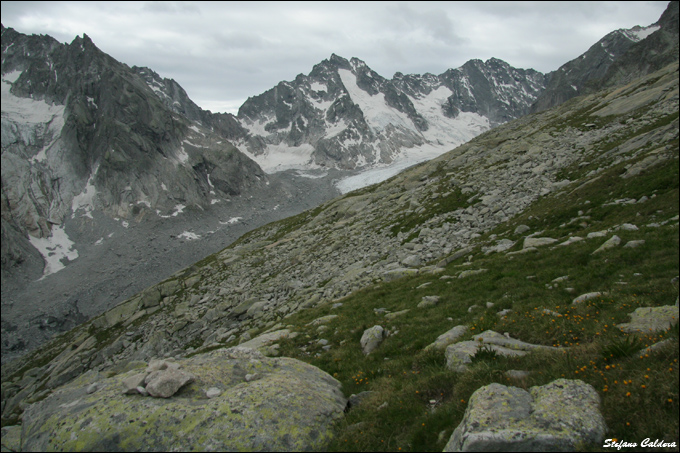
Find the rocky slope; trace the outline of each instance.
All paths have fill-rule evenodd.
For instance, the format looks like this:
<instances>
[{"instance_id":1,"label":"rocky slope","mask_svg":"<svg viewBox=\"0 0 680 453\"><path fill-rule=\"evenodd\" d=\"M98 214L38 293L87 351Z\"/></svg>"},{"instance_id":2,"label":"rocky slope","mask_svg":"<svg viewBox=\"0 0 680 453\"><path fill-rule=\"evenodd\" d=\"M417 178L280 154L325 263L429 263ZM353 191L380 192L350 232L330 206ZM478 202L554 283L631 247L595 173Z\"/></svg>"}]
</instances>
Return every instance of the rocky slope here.
<instances>
[{"instance_id":1,"label":"rocky slope","mask_svg":"<svg viewBox=\"0 0 680 453\"><path fill-rule=\"evenodd\" d=\"M429 162L413 168L381 184L352 193L294 217L254 230L226 249L195 264L64 335L54 339L24 361L3 366L3 418L6 423L16 421L25 404L41 399L58 387L89 370L104 372L124 363L166 356L180 358L192 353L234 345L257 347L271 355L277 355L276 342L293 334L285 319L291 314L330 302L373 284L412 275L448 275L447 262L469 255L473 247L486 253L506 251L524 237L524 254L551 242L530 228L487 237L483 243L474 242L480 235L518 215L544 199L559 200L595 182L612 168L622 168L619 179L633 185L638 177L662 166L678 169L678 67L677 62L653 74L617 88L576 99L554 109L506 123ZM463 278L485 270L468 269L456 277ZM315 321L318 327L338 316L333 314ZM576 237L563 237L566 246L577 241ZM625 200L612 200L613 204L629 203Z\"/></svg>"}]
</instances>

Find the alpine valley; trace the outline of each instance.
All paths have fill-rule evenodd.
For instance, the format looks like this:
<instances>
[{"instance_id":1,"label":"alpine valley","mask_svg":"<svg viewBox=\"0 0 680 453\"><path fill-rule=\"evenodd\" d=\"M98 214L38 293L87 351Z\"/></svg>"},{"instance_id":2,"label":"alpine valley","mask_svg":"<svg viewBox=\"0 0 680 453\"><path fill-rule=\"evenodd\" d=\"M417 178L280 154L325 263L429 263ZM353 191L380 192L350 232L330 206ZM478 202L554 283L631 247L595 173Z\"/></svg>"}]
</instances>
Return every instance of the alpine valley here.
<instances>
[{"instance_id":1,"label":"alpine valley","mask_svg":"<svg viewBox=\"0 0 680 453\"><path fill-rule=\"evenodd\" d=\"M621 344L605 323L622 323L628 314L602 300L586 307L583 301L610 295L617 308L673 306L677 323L678 189L678 2L672 2L656 24L609 33L579 57L548 74L513 67L500 59L474 60L440 74L400 74L386 80L361 60L333 55L302 74L246 101L235 115L202 111L176 82L143 67L129 67L105 54L85 34L68 44L2 27L2 399L3 448L26 450L165 450L174 449L314 450L346 448L350 438L364 450L465 448L463 413L473 391L488 383L509 381L508 368L530 367L519 386L541 385L578 365L605 367L598 350ZM479 346L496 333L507 342L519 338L547 354L557 348L591 344L556 358L493 357L494 363L456 359L447 348L466 335ZM154 373L169 369L188 375L180 392L147 399ZM635 404L667 411L639 419L667 418L677 433L677 385L657 403L642 399ZM604 405L604 420L591 425L617 427L616 404ZM677 370L677 338L658 366ZM603 440L590 432L578 446L596 447ZM463 333L442 346L440 341L454 325ZM561 443L553 438L536 449ZM122 384L135 396L119 394ZM534 309L542 324L534 329Z\"/></svg>"}]
</instances>

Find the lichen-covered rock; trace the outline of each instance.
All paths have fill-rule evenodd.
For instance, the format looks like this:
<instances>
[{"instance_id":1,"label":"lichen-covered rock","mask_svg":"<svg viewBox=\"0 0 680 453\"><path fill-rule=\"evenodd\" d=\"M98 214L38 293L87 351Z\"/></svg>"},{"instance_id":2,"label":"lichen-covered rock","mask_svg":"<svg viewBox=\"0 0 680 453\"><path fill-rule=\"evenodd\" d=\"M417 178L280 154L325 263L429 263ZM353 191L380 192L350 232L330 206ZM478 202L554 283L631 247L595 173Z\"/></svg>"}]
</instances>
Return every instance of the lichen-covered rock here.
<instances>
[{"instance_id":1,"label":"lichen-covered rock","mask_svg":"<svg viewBox=\"0 0 680 453\"><path fill-rule=\"evenodd\" d=\"M553 243L557 242L557 239L546 237L535 238L531 237L527 237L524 241L523 246L524 249L541 246L553 244Z\"/></svg>"},{"instance_id":2,"label":"lichen-covered rock","mask_svg":"<svg viewBox=\"0 0 680 453\"><path fill-rule=\"evenodd\" d=\"M600 402L599 396L592 386L579 380L560 379L543 386L530 388L528 392L522 389L494 383L479 389L472 395L462 421L454 431L444 451L572 451L582 445L595 444L601 445L606 429L605 421L599 410Z\"/></svg>"},{"instance_id":3,"label":"lichen-covered rock","mask_svg":"<svg viewBox=\"0 0 680 453\"><path fill-rule=\"evenodd\" d=\"M502 356L523 356L531 351L538 350L558 350L555 347L533 344L510 338L493 331L489 330L473 337L474 341L467 341L451 344L446 347L445 355L447 360L447 368L459 372L464 372L468 364L472 363L472 359L480 348L486 348Z\"/></svg>"},{"instance_id":4,"label":"lichen-covered rock","mask_svg":"<svg viewBox=\"0 0 680 453\"><path fill-rule=\"evenodd\" d=\"M172 396L183 386L193 381L194 377L191 373L178 369L168 368L167 369L154 371L149 374L145 379L145 389L152 397L163 398L168 398Z\"/></svg>"},{"instance_id":5,"label":"lichen-covered rock","mask_svg":"<svg viewBox=\"0 0 680 453\"><path fill-rule=\"evenodd\" d=\"M288 329L282 329L271 332L265 333L243 343L238 346L243 347L250 348L260 350L282 339L289 338L294 338L298 335L297 332L292 332Z\"/></svg>"},{"instance_id":6,"label":"lichen-covered rock","mask_svg":"<svg viewBox=\"0 0 680 453\"><path fill-rule=\"evenodd\" d=\"M442 334L432 343L425 348L428 349L433 348L438 349L445 349L449 345L456 342L468 332L468 327L464 325L459 325L454 327L448 331Z\"/></svg>"},{"instance_id":7,"label":"lichen-covered rock","mask_svg":"<svg viewBox=\"0 0 680 453\"><path fill-rule=\"evenodd\" d=\"M631 320L629 323L623 323L618 325L619 329L627 333L653 333L665 330L678 323L679 310L677 305L671 305L656 307L640 307L630 314Z\"/></svg>"},{"instance_id":8,"label":"lichen-covered rock","mask_svg":"<svg viewBox=\"0 0 680 453\"><path fill-rule=\"evenodd\" d=\"M22 451L162 451L215 450L319 451L332 436L331 423L342 415L347 403L337 380L315 367L290 358L268 358L251 349L237 347L217 350L180 361L181 368L196 377L193 382L185 386L170 399L121 394L122 381L139 371L132 371L100 381L101 387L95 394L86 394L89 375L85 375L57 390L48 398L29 407L23 415ZM210 399L205 394L212 389Z\"/></svg>"},{"instance_id":9,"label":"lichen-covered rock","mask_svg":"<svg viewBox=\"0 0 680 453\"><path fill-rule=\"evenodd\" d=\"M617 235L613 235L611 238L604 243L597 249L593 252L593 254L600 253L618 246L621 242L621 240Z\"/></svg>"},{"instance_id":10,"label":"lichen-covered rock","mask_svg":"<svg viewBox=\"0 0 680 453\"><path fill-rule=\"evenodd\" d=\"M591 293L586 293L579 296L574 299L573 298L572 305L574 305L579 304L602 296L604 294L600 292L589 292Z\"/></svg>"},{"instance_id":11,"label":"lichen-covered rock","mask_svg":"<svg viewBox=\"0 0 680 453\"><path fill-rule=\"evenodd\" d=\"M361 338L360 342L364 354L367 355L374 351L382 342L385 336L385 332L382 326L377 325L365 330Z\"/></svg>"}]
</instances>

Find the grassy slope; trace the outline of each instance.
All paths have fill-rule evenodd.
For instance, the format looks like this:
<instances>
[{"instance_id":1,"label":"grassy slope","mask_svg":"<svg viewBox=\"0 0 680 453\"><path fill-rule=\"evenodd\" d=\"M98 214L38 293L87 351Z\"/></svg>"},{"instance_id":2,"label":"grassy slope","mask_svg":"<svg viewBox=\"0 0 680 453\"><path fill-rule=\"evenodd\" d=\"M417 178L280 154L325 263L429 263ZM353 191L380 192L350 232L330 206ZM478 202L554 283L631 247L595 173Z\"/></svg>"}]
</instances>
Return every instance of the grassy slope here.
<instances>
[{"instance_id":1,"label":"grassy slope","mask_svg":"<svg viewBox=\"0 0 680 453\"><path fill-rule=\"evenodd\" d=\"M670 282L678 273L678 219L658 228L642 226L674 218L678 212L678 162L658 167L637 178L635 186L618 176L620 168L609 169L598 181L566 197L545 199L511 223L498 226L494 232L513 231L516 224L536 222L545 232L542 236L566 238L571 232L583 237L590 233L628 222L640 226L640 231L616 231L623 241L645 239L644 246L635 249L619 247L603 254L591 254L605 239L589 239L556 249L544 247L533 253L513 255L497 254L485 255L476 249L471 265L463 265L464 258L450 264L443 274L417 276L367 288L342 300L342 306L334 309L328 304L298 313L286 321L304 334L282 344L282 354L310 362L340 379L347 395L367 390L375 392L343 420L331 450L383 450L440 451L463 416L469 396L479 387L495 382L526 387L542 385L560 377L577 378L593 385L599 391L610 437L638 442L645 438L678 441L678 329L657 335L643 335L628 349L626 335L617 330L614 325L628 321L628 314L638 307L674 304L679 288ZM564 353L537 355L516 359L500 358L476 362L467 373L459 374L446 370L443 352L423 351L438 335L459 324L471 326L471 335L491 329L532 343L570 347ZM393 332L376 352L364 357L358 344L364 329L378 324ZM672 346L653 356L638 356L638 349L668 337L675 338ZM575 307L570 304L575 295L594 291L608 292L607 296ZM616 198L639 198L644 193L657 196L642 204L602 206ZM339 314L322 334L306 323L329 314ZM489 271L463 280L439 278L469 268ZM528 379L512 383L503 372L514 369L533 371ZM438 306L419 309L415 307L425 295L441 296ZM593 219L582 224L562 225L565 218L574 218L580 209ZM382 307L392 312L411 310L389 321L373 310ZM316 340L327 339L333 347L326 351ZM495 314L508 307L514 310L502 319ZM559 313L561 318L543 314L544 307ZM565 283L551 284L553 278L569 276ZM479 306L469 314L468 306ZM487 301L495 305L486 310ZM520 240L513 250L521 248Z\"/></svg>"},{"instance_id":2,"label":"grassy slope","mask_svg":"<svg viewBox=\"0 0 680 453\"><path fill-rule=\"evenodd\" d=\"M307 361L332 374L343 383L346 395L368 390L373 392L341 422L332 450L380 451L384 450L441 451L464 414L469 397L477 388L495 382L527 388L563 377L580 379L594 386L602 398L602 410L609 428L608 437L638 443L646 438L678 442L678 327L661 334L627 335L616 329L638 307L674 304L679 286L670 281L678 275L678 158L629 180L620 177L632 161L610 167L591 183L574 190L578 183L540 200L516 218L477 239L481 245L498 236L518 241L511 251L521 250L522 242L513 232L517 225L526 224L543 236L565 239L632 223L640 230L610 232L605 238L587 239L565 247L543 247L531 254L483 254L478 246L469 264L466 257L448 265L443 274L426 274L368 287L345 298L337 309L327 304L289 316L287 324L303 334L282 343L281 354ZM460 323L471 327L471 335L490 329L533 343L568 348L553 354L535 354L522 358L479 358L464 375L446 370L444 352L423 350L441 334ZM392 333L375 353L363 356L359 342L364 329L380 324ZM594 256L592 252L615 233L624 241L645 239L640 248L617 248ZM638 354L639 349L670 336L673 344L656 354ZM570 305L574 296L597 290L607 295L578 306ZM327 314L338 314L323 333L307 323ZM485 273L462 279L441 279L442 275L455 275L463 269L489 269ZM592 168L583 165L565 170L563 175L575 182ZM440 304L429 308L415 308L425 295L440 295ZM510 382L505 370L531 370L529 378ZM389 320L374 311L380 307L392 312L410 309L407 313ZM647 202L636 204L610 204L616 199L650 197ZM601 152L606 152L627 138L603 142ZM658 120L667 124L678 119L676 113ZM508 307L513 311L502 319L495 313ZM587 115L583 111L573 124L581 125ZM318 339L328 340L331 349L324 350ZM553 317L542 312L546 308L562 315ZM554 278L569 276L565 282L553 284ZM600 445L590 445L588 450L604 450ZM676 149L679 141L669 144Z\"/></svg>"}]
</instances>

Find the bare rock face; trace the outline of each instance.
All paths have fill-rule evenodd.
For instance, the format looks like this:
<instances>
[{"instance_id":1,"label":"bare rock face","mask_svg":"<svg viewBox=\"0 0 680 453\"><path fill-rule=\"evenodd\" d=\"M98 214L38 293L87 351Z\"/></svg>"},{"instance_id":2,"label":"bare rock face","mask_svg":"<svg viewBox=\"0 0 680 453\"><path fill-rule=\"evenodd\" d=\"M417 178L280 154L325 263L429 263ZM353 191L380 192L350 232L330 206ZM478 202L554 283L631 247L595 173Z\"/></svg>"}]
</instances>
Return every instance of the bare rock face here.
<instances>
[{"instance_id":1,"label":"bare rock face","mask_svg":"<svg viewBox=\"0 0 680 453\"><path fill-rule=\"evenodd\" d=\"M593 387L578 380L559 379L549 384L530 388L528 392L516 387L509 387L495 383L478 389L471 397L463 420L453 433L444 451L572 451L583 445L597 443L601 445L606 429L605 421L599 410L600 398Z\"/></svg>"},{"instance_id":2,"label":"bare rock face","mask_svg":"<svg viewBox=\"0 0 680 453\"><path fill-rule=\"evenodd\" d=\"M178 373L194 375L194 380L168 399L122 394L123 382L140 373L135 370L98 381L98 391L89 395L86 390L94 373L86 374L60 389L44 400L31 406L24 414L22 451L29 451L169 451L173 450L262 451L321 451L331 437L331 423L342 415L347 401L340 389L341 383L317 368L291 358L267 358L255 350L237 347L217 350L178 362L182 369L171 367L153 372L148 376Z\"/></svg>"}]
</instances>

